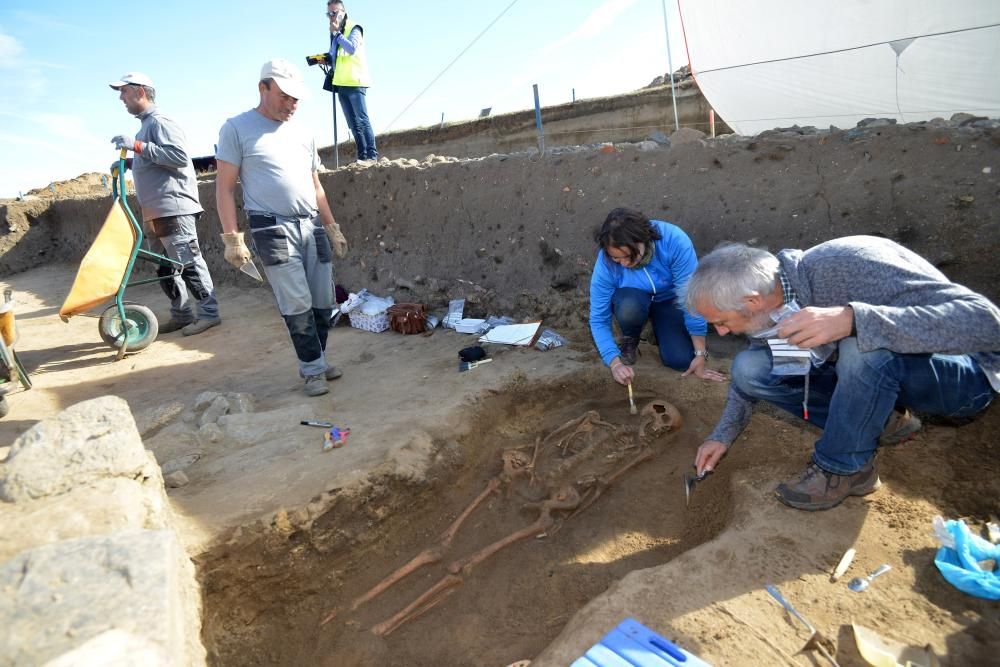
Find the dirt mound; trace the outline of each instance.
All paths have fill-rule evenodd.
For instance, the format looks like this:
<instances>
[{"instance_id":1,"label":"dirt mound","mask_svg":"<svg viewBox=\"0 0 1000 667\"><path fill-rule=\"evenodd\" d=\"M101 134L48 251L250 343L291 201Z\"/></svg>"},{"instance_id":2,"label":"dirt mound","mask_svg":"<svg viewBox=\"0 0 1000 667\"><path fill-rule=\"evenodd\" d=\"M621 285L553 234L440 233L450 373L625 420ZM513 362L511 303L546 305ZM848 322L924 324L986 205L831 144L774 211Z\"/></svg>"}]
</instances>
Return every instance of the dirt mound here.
<instances>
[{"instance_id":1,"label":"dirt mound","mask_svg":"<svg viewBox=\"0 0 1000 667\"><path fill-rule=\"evenodd\" d=\"M96 172L89 172L69 180L52 182L46 187L30 190L25 197L54 198L71 198L81 196L104 194L110 192L111 186L110 175ZM127 181L127 185L131 191L131 182Z\"/></svg>"}]
</instances>

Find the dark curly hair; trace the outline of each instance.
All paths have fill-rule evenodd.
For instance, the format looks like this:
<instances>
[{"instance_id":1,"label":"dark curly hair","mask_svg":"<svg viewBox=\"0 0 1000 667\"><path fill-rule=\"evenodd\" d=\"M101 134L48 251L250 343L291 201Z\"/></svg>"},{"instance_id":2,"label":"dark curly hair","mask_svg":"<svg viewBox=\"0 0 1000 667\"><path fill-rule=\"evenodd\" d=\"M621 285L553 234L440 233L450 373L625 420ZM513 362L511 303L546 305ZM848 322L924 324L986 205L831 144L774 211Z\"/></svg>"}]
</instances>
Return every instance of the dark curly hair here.
<instances>
[{"instance_id":1,"label":"dark curly hair","mask_svg":"<svg viewBox=\"0 0 1000 667\"><path fill-rule=\"evenodd\" d=\"M631 262L635 262L640 257L639 243L647 247L651 243L662 238L660 234L644 214L636 210L625 208L615 208L610 212L601 226L595 231L593 236L596 243L601 250L606 252L609 247L616 247L628 250Z\"/></svg>"}]
</instances>

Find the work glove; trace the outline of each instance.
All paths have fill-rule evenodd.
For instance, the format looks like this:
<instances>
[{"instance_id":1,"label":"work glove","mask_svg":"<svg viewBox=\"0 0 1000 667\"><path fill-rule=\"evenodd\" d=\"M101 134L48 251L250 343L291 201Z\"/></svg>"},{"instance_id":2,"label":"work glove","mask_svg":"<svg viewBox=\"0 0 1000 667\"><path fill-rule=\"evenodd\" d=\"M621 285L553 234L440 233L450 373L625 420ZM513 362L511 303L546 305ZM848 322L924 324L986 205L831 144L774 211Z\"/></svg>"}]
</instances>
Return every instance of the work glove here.
<instances>
[{"instance_id":1,"label":"work glove","mask_svg":"<svg viewBox=\"0 0 1000 667\"><path fill-rule=\"evenodd\" d=\"M251 254L247 246L245 245L243 232L233 232L220 234L225 246L224 258L227 262L238 269L243 266L251 260Z\"/></svg>"},{"instance_id":2,"label":"work glove","mask_svg":"<svg viewBox=\"0 0 1000 667\"><path fill-rule=\"evenodd\" d=\"M347 255L348 247L348 243L340 228L338 223L334 222L328 225L324 225L330 244L337 257L341 258Z\"/></svg>"},{"instance_id":3,"label":"work glove","mask_svg":"<svg viewBox=\"0 0 1000 667\"><path fill-rule=\"evenodd\" d=\"M136 141L135 137L130 135L117 135L112 138L111 143L113 143L117 149L124 149L135 152L141 152L142 148L142 143Z\"/></svg>"},{"instance_id":4,"label":"work glove","mask_svg":"<svg viewBox=\"0 0 1000 667\"><path fill-rule=\"evenodd\" d=\"M111 175L117 178L118 176L118 160L111 163ZM125 172L132 168L132 158L128 158L130 159L125 160Z\"/></svg>"}]
</instances>

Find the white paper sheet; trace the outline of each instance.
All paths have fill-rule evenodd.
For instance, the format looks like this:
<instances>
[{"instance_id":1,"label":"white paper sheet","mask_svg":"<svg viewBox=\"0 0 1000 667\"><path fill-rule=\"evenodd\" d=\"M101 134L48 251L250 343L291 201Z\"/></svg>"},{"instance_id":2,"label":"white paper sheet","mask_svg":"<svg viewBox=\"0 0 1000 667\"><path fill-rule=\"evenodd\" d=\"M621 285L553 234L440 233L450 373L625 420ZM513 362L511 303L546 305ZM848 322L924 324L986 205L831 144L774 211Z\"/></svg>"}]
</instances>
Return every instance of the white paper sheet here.
<instances>
[{"instance_id":1,"label":"white paper sheet","mask_svg":"<svg viewBox=\"0 0 1000 667\"><path fill-rule=\"evenodd\" d=\"M492 329L484 335L480 337L479 342L526 346L531 344L537 333L541 324L541 321L537 322L507 325L498 326Z\"/></svg>"}]
</instances>

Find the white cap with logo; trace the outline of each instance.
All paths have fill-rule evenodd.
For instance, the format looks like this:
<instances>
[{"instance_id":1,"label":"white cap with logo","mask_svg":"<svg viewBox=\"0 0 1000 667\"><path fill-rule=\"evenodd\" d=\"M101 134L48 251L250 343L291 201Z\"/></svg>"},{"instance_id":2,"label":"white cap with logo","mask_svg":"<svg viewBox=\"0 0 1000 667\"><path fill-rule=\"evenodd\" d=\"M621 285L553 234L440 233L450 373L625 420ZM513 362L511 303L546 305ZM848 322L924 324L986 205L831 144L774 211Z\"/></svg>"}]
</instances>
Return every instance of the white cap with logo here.
<instances>
[{"instance_id":1,"label":"white cap with logo","mask_svg":"<svg viewBox=\"0 0 1000 667\"><path fill-rule=\"evenodd\" d=\"M285 94L297 99L303 99L309 97L309 91L302 75L298 68L292 63L284 59L273 59L262 66L259 80L272 79Z\"/></svg>"},{"instance_id":2,"label":"white cap with logo","mask_svg":"<svg viewBox=\"0 0 1000 667\"><path fill-rule=\"evenodd\" d=\"M140 72L128 72L122 76L120 80L110 83L109 86L113 89L117 90L127 85L132 85L147 86L151 88L156 88L149 76Z\"/></svg>"}]
</instances>

